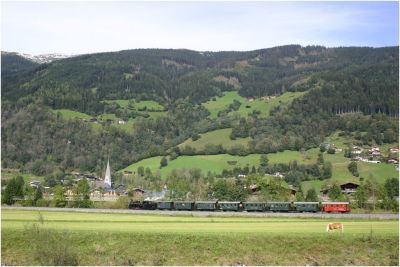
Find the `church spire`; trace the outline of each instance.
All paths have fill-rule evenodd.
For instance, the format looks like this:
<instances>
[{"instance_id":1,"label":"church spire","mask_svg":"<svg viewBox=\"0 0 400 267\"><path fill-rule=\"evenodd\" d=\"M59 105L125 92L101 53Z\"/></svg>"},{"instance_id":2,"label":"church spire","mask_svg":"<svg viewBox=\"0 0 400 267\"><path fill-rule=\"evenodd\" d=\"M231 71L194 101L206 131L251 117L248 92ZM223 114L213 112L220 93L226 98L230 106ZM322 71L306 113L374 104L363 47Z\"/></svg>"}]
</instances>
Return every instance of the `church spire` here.
<instances>
[{"instance_id":1,"label":"church spire","mask_svg":"<svg viewBox=\"0 0 400 267\"><path fill-rule=\"evenodd\" d=\"M111 188L111 173L110 168L109 159L108 159L106 171L104 181L105 187L110 188Z\"/></svg>"}]
</instances>

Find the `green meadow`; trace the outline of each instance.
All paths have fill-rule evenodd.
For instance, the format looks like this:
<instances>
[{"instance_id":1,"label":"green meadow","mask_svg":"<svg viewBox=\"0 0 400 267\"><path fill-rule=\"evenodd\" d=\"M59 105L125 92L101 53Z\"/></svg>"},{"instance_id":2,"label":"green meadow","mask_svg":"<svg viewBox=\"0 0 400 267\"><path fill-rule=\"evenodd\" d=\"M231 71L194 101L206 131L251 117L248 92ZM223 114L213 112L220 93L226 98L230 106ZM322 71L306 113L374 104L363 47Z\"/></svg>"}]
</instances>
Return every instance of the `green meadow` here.
<instances>
[{"instance_id":1,"label":"green meadow","mask_svg":"<svg viewBox=\"0 0 400 267\"><path fill-rule=\"evenodd\" d=\"M103 102L110 103L117 103L120 107L124 108L128 108L128 106L131 102L131 106L136 109L136 110L145 108L149 109L158 110L164 110L164 107L158 103L154 101L149 100L139 101L135 101L134 99L128 100L124 100L121 99L117 100L106 100Z\"/></svg>"},{"instance_id":2,"label":"green meadow","mask_svg":"<svg viewBox=\"0 0 400 267\"><path fill-rule=\"evenodd\" d=\"M142 160L131 165L121 171L127 170L136 172L139 166L148 167L154 173L159 172L163 177L169 173L174 169L184 169L196 168L201 169L204 174L210 172L218 174L222 173L223 169L232 169L236 167L254 166L257 168L259 165L260 154L251 154L247 156L234 156L227 154L220 154L216 155L205 155L181 156L173 160L168 161L168 165L160 169L161 156L154 157ZM383 182L388 178L393 177L397 177L398 173L393 164L382 163L378 164L373 163L359 162L358 165L360 177L368 178L372 175L378 182ZM344 151L333 155L325 153L324 160L332 163L332 180L340 182L353 181L359 181L359 177L354 177L350 172L347 167L350 162L350 159L344 157ZM319 149L312 149L305 152L291 151L285 151L276 153L268 154L269 164L279 163L288 163L295 160L300 164L311 164L316 162ZM236 160L236 164L232 165L227 162Z\"/></svg>"},{"instance_id":3,"label":"green meadow","mask_svg":"<svg viewBox=\"0 0 400 267\"><path fill-rule=\"evenodd\" d=\"M2 264L13 265L152 265L319 265L398 265L398 220L383 220L341 219L345 226L344 234L339 232L325 233L325 227L330 220L323 219L228 217L209 217L119 214L69 212L2 210Z\"/></svg>"},{"instance_id":4,"label":"green meadow","mask_svg":"<svg viewBox=\"0 0 400 267\"><path fill-rule=\"evenodd\" d=\"M198 150L203 150L207 144L218 145L222 145L226 149L230 148L235 145L242 145L247 148L248 143L251 139L249 137L245 138L237 138L234 140L230 140L229 136L233 128L226 128L208 132L203 134L200 134L200 138L194 142L191 138L187 140L178 146L182 148L187 145L192 147Z\"/></svg>"},{"instance_id":5,"label":"green meadow","mask_svg":"<svg viewBox=\"0 0 400 267\"><path fill-rule=\"evenodd\" d=\"M227 108L235 100L236 100L242 103L238 111L232 112L233 113L237 113L241 116L246 116L250 113L256 110L261 112L261 116L265 117L269 116L269 113L271 109L282 104L288 104L294 99L303 95L306 92L287 92L275 98L267 100L257 99L251 101L241 96L235 91L231 92L225 92L222 97L217 97L216 101L210 100L203 104L204 107L209 110L210 114L210 118L217 118L218 112L222 110Z\"/></svg>"},{"instance_id":6,"label":"green meadow","mask_svg":"<svg viewBox=\"0 0 400 267\"><path fill-rule=\"evenodd\" d=\"M120 129L130 132L132 131L135 123L139 118L139 116L135 118L131 118L124 124L120 124L119 121L123 119L117 117L115 114L108 113L104 113L96 117L99 122L106 122L107 120L111 120L112 125ZM138 102L127 100L107 100L104 102L111 103L115 102L119 104L123 108L128 108L128 103L133 103L133 106L136 110L145 108L153 110L164 110L164 107L154 101L138 101ZM88 121L93 117L87 114L67 109L55 109L51 111L55 114L60 113L64 119L83 119ZM166 111L150 111L144 110L139 112L145 115L149 115L149 118L155 118L166 115ZM89 122L96 130L103 126L99 123L93 122Z\"/></svg>"}]
</instances>

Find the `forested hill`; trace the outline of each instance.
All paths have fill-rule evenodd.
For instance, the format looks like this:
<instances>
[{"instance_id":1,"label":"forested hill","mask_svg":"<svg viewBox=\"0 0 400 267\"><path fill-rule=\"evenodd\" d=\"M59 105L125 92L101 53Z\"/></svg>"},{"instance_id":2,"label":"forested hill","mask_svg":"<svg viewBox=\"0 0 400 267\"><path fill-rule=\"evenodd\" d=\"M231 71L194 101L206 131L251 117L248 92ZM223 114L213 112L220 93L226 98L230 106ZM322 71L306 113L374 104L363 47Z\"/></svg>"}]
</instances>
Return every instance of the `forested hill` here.
<instances>
[{"instance_id":1,"label":"forested hill","mask_svg":"<svg viewBox=\"0 0 400 267\"><path fill-rule=\"evenodd\" d=\"M319 46L304 47L292 45L245 52L200 52L185 50L143 49L84 55L60 60L45 64L32 64L14 54L2 53L2 167L19 168L36 174L63 177L60 173L78 169L102 173L107 157L112 158L114 169L120 169L141 159L156 156L165 156L171 159L184 155L204 153L191 148L180 148L180 144L190 137L195 140L199 134L218 129L232 129L229 138L249 138L248 146L236 146L227 152L221 147L209 147L212 154L229 153L233 155L245 155L255 153L270 153L286 150L299 150L317 147L325 138L335 131L342 131L348 134L356 133L361 141L369 145L398 142L398 47L376 48L327 48ZM236 98L227 103L222 101L228 92ZM210 105L216 106L215 116L211 116Z\"/></svg>"},{"instance_id":2,"label":"forested hill","mask_svg":"<svg viewBox=\"0 0 400 267\"><path fill-rule=\"evenodd\" d=\"M306 88L296 85L309 78L311 74L327 70L350 72L358 67L381 66L390 66L396 69L398 62L398 51L397 47L379 48L328 48L317 46L303 47L295 45L245 52L200 52L185 50L141 49L116 52L83 55L38 66L34 71L26 72L12 76L2 75L2 99L14 101L22 97L39 99L51 108L68 108L91 114L103 113L104 107L100 101L107 99L141 99L154 100L167 105L180 98L188 100L193 103L201 103L226 91L238 90L240 95L247 97L258 97L277 94L287 91L306 90ZM10 54L2 55L2 73L15 73L18 60L15 55L10 59ZM31 69L21 64L21 70Z\"/></svg>"},{"instance_id":3,"label":"forested hill","mask_svg":"<svg viewBox=\"0 0 400 267\"><path fill-rule=\"evenodd\" d=\"M27 71L35 69L39 64L33 62L21 56L16 53L5 52L1 52L1 73L2 79L11 76L27 72Z\"/></svg>"}]
</instances>

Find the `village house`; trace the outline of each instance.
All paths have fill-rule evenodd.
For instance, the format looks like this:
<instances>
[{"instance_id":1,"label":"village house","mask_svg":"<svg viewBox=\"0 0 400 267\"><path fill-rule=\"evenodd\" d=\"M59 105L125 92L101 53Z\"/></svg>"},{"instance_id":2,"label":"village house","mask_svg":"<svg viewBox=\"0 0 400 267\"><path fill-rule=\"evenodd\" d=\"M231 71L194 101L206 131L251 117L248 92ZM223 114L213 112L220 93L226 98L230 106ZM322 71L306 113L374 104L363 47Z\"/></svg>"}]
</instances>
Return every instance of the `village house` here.
<instances>
[{"instance_id":1,"label":"village house","mask_svg":"<svg viewBox=\"0 0 400 267\"><path fill-rule=\"evenodd\" d=\"M351 182L347 182L347 183L340 184L340 187L342 191L342 193L347 194L349 194L354 193L359 186L359 184Z\"/></svg>"},{"instance_id":2,"label":"village house","mask_svg":"<svg viewBox=\"0 0 400 267\"><path fill-rule=\"evenodd\" d=\"M351 160L358 161L366 161L368 160L360 156L357 156L355 157Z\"/></svg>"},{"instance_id":3,"label":"village house","mask_svg":"<svg viewBox=\"0 0 400 267\"><path fill-rule=\"evenodd\" d=\"M126 123L126 121L122 120L118 120L118 124L123 125L127 124Z\"/></svg>"},{"instance_id":4,"label":"village house","mask_svg":"<svg viewBox=\"0 0 400 267\"><path fill-rule=\"evenodd\" d=\"M390 148L390 153L399 153L399 148L397 147L393 148Z\"/></svg>"},{"instance_id":5,"label":"village house","mask_svg":"<svg viewBox=\"0 0 400 267\"><path fill-rule=\"evenodd\" d=\"M393 159L389 159L387 162L393 164L398 164L398 160Z\"/></svg>"},{"instance_id":6,"label":"village house","mask_svg":"<svg viewBox=\"0 0 400 267\"><path fill-rule=\"evenodd\" d=\"M127 195L126 188L126 186L122 184L119 185L114 188L114 193L118 196L122 196Z\"/></svg>"},{"instance_id":7,"label":"village house","mask_svg":"<svg viewBox=\"0 0 400 267\"><path fill-rule=\"evenodd\" d=\"M348 182L340 184L339 183L339 187L340 187L343 194L350 194L354 193L359 186L359 184L352 182ZM332 186L327 186L329 187L323 188L319 191L325 196L324 200L328 199L326 197Z\"/></svg>"},{"instance_id":8,"label":"village house","mask_svg":"<svg viewBox=\"0 0 400 267\"><path fill-rule=\"evenodd\" d=\"M270 99L274 99L277 97L275 96L262 96L261 99L265 101L272 100Z\"/></svg>"},{"instance_id":9,"label":"village house","mask_svg":"<svg viewBox=\"0 0 400 267\"><path fill-rule=\"evenodd\" d=\"M259 185L255 184L251 184L250 186L249 184L249 189L254 193L259 191L260 189Z\"/></svg>"},{"instance_id":10,"label":"village house","mask_svg":"<svg viewBox=\"0 0 400 267\"><path fill-rule=\"evenodd\" d=\"M141 196L145 195L146 191L142 189L138 188L134 188L132 191L132 192L134 196Z\"/></svg>"},{"instance_id":11,"label":"village house","mask_svg":"<svg viewBox=\"0 0 400 267\"><path fill-rule=\"evenodd\" d=\"M352 149L351 153L354 155L358 155L362 153L363 149L357 146L353 146Z\"/></svg>"},{"instance_id":12,"label":"village house","mask_svg":"<svg viewBox=\"0 0 400 267\"><path fill-rule=\"evenodd\" d=\"M279 172L275 172L272 176L280 178L284 178L284 174Z\"/></svg>"},{"instance_id":13,"label":"village house","mask_svg":"<svg viewBox=\"0 0 400 267\"><path fill-rule=\"evenodd\" d=\"M379 147L372 147L369 151L370 156L375 157L376 157L381 155Z\"/></svg>"},{"instance_id":14,"label":"village house","mask_svg":"<svg viewBox=\"0 0 400 267\"><path fill-rule=\"evenodd\" d=\"M42 182L38 181L34 180L34 181L29 182L29 184L31 187L36 188L40 187L41 183Z\"/></svg>"}]
</instances>

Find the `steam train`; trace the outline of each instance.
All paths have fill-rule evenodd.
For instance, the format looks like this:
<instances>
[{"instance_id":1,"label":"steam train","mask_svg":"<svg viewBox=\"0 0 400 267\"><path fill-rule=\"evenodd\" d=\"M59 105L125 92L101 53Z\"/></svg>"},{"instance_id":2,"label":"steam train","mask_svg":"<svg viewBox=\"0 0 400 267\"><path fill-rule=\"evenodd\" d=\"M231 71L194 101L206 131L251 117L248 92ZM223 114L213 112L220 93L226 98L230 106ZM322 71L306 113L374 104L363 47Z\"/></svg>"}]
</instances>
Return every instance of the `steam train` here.
<instances>
[{"instance_id":1,"label":"steam train","mask_svg":"<svg viewBox=\"0 0 400 267\"><path fill-rule=\"evenodd\" d=\"M324 212L329 213L333 212L338 213L346 213L350 212L350 206L349 202L241 202L237 201L233 202L219 201L131 201L129 203L129 209L144 210L170 210L183 211L181 210L190 211L233 211L238 212L242 211L253 212L296 212L300 213L303 212Z\"/></svg>"}]
</instances>

